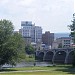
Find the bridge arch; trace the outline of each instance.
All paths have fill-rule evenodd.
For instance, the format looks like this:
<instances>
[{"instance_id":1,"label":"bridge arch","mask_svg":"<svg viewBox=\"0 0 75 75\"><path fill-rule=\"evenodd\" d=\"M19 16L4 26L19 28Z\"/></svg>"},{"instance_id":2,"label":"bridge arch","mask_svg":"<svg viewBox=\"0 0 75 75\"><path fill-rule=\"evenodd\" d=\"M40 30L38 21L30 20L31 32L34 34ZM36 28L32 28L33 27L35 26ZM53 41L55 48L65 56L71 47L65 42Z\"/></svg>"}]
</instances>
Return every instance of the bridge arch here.
<instances>
[{"instance_id":1,"label":"bridge arch","mask_svg":"<svg viewBox=\"0 0 75 75\"><path fill-rule=\"evenodd\" d=\"M73 60L74 51L70 51L67 58L67 63L70 64L74 61Z\"/></svg>"},{"instance_id":2,"label":"bridge arch","mask_svg":"<svg viewBox=\"0 0 75 75\"><path fill-rule=\"evenodd\" d=\"M57 51L54 56L54 61L53 59L54 63L61 63L61 64L65 63L65 58L67 53L65 53L67 52L63 50L61 51Z\"/></svg>"},{"instance_id":3,"label":"bridge arch","mask_svg":"<svg viewBox=\"0 0 75 75\"><path fill-rule=\"evenodd\" d=\"M47 51L44 57L44 61L48 62L52 62L53 57L54 53L52 51L48 51L48 53Z\"/></svg>"},{"instance_id":4,"label":"bridge arch","mask_svg":"<svg viewBox=\"0 0 75 75\"><path fill-rule=\"evenodd\" d=\"M44 52L40 52L38 56L38 60L40 61L43 61L44 56Z\"/></svg>"}]
</instances>

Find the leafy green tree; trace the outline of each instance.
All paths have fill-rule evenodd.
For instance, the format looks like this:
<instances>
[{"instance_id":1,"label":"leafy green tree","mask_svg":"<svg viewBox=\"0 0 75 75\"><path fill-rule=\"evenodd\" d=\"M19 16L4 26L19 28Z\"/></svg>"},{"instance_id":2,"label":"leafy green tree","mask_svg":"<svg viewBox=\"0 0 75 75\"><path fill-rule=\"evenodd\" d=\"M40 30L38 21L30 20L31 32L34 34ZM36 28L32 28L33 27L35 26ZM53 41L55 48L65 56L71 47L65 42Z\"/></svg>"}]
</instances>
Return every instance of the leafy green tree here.
<instances>
[{"instance_id":1,"label":"leafy green tree","mask_svg":"<svg viewBox=\"0 0 75 75\"><path fill-rule=\"evenodd\" d=\"M62 48L62 44L61 42L58 46L58 48Z\"/></svg>"},{"instance_id":2,"label":"leafy green tree","mask_svg":"<svg viewBox=\"0 0 75 75\"><path fill-rule=\"evenodd\" d=\"M15 65L22 57L20 56L25 55L22 53L26 53L24 51L24 46L23 42L22 37L19 33L15 33L14 30L14 29L13 25L11 21L7 20L3 19L5 20L0 20L0 65L9 64Z\"/></svg>"},{"instance_id":3,"label":"leafy green tree","mask_svg":"<svg viewBox=\"0 0 75 75\"><path fill-rule=\"evenodd\" d=\"M25 47L25 50L27 54L34 54L35 50L32 45L29 45Z\"/></svg>"},{"instance_id":4,"label":"leafy green tree","mask_svg":"<svg viewBox=\"0 0 75 75\"><path fill-rule=\"evenodd\" d=\"M71 25L69 25L71 32L70 36L72 37L73 43L74 45L75 43L75 12L73 15L73 20ZM75 49L74 47L74 52L73 59L73 63L72 64L74 68L75 66Z\"/></svg>"}]
</instances>

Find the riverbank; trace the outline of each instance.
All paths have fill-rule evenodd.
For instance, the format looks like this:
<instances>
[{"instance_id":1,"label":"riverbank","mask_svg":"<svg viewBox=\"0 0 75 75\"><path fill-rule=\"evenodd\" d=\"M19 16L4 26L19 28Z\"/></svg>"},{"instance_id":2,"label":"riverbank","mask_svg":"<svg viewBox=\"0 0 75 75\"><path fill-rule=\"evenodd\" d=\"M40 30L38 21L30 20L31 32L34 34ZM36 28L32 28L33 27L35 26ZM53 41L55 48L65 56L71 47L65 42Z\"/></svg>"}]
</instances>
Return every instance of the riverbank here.
<instances>
[{"instance_id":1,"label":"riverbank","mask_svg":"<svg viewBox=\"0 0 75 75\"><path fill-rule=\"evenodd\" d=\"M75 75L75 68L72 68L71 65L57 65L55 66L49 66L45 67L47 66L43 67L45 66L40 67L34 66L35 67L30 67L16 68L10 68L6 69L6 68L2 70L1 71L0 75Z\"/></svg>"}]
</instances>

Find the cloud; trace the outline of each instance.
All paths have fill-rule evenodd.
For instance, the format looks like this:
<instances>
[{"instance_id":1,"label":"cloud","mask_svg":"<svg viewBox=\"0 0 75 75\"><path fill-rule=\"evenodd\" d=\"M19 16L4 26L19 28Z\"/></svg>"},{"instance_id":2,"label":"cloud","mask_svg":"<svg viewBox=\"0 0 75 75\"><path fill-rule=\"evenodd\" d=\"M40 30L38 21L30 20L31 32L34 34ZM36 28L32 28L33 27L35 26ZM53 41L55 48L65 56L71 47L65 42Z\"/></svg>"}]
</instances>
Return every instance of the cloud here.
<instances>
[{"instance_id":1,"label":"cloud","mask_svg":"<svg viewBox=\"0 0 75 75\"><path fill-rule=\"evenodd\" d=\"M0 0L0 6L3 5L7 4L9 1L10 0Z\"/></svg>"},{"instance_id":2,"label":"cloud","mask_svg":"<svg viewBox=\"0 0 75 75\"><path fill-rule=\"evenodd\" d=\"M74 2L74 13L75 11L75 0Z\"/></svg>"},{"instance_id":3,"label":"cloud","mask_svg":"<svg viewBox=\"0 0 75 75\"><path fill-rule=\"evenodd\" d=\"M36 0L20 0L18 3L18 5L23 6L29 6ZM18 1L19 0L17 0L17 1Z\"/></svg>"},{"instance_id":4,"label":"cloud","mask_svg":"<svg viewBox=\"0 0 75 75\"><path fill-rule=\"evenodd\" d=\"M0 0L0 18L4 18L12 20L14 24L16 30L18 30L20 27L20 22L23 20L31 20L31 21L36 23L34 24L41 26L45 32L45 30L48 30L54 32L58 31L56 32L61 31L62 33L62 31L66 32L64 31L68 31L68 28L66 27L69 22L71 21L73 12L74 12L74 6L75 8L73 0ZM64 29L59 29L62 28ZM63 26L64 24L64 28Z\"/></svg>"},{"instance_id":5,"label":"cloud","mask_svg":"<svg viewBox=\"0 0 75 75\"><path fill-rule=\"evenodd\" d=\"M29 6L30 8L30 6L33 2L35 0L2 0L1 2L0 0L1 5L0 6L1 8L0 9L4 10L5 10L9 13L7 14L16 14L22 11L26 11L24 10L27 9ZM2 8L3 6L3 9ZM3 12L2 11L2 13L3 13Z\"/></svg>"}]
</instances>

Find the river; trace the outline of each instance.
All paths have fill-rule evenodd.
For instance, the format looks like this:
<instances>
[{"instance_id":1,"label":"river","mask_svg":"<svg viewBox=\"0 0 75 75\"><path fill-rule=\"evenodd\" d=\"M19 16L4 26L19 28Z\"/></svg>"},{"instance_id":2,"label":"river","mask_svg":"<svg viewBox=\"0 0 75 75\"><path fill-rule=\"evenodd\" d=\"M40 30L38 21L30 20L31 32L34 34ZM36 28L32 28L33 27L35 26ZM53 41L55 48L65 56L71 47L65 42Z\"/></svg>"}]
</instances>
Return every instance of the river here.
<instances>
[{"instance_id":1,"label":"river","mask_svg":"<svg viewBox=\"0 0 75 75\"><path fill-rule=\"evenodd\" d=\"M13 66L14 67L23 67L36 66L52 66L52 64L48 62L23 62L16 64L16 66ZM5 67L12 67L12 66L12 65L8 65L6 64L2 66Z\"/></svg>"}]
</instances>

